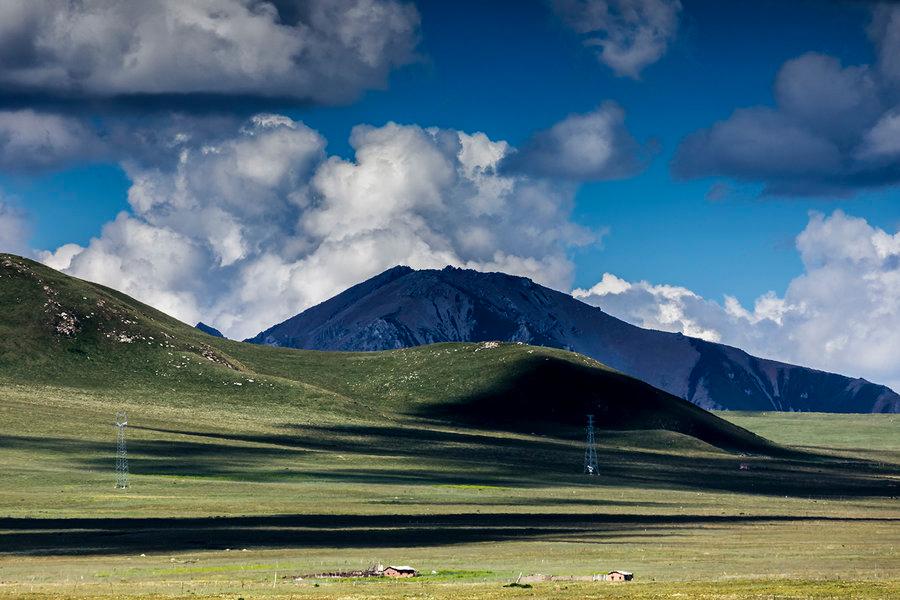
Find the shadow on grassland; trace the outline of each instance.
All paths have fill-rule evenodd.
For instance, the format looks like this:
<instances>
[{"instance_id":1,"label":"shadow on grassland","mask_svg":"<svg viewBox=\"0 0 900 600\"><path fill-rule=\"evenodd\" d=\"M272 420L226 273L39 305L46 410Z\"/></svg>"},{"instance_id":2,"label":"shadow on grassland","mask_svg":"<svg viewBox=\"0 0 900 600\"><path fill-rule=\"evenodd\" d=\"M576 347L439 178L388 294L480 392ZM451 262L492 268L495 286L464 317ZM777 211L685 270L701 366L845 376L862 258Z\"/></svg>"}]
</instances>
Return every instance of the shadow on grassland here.
<instances>
[{"instance_id":1,"label":"shadow on grassland","mask_svg":"<svg viewBox=\"0 0 900 600\"><path fill-rule=\"evenodd\" d=\"M859 522L900 522L896 519L865 519L824 517L768 516L645 515L538 513L467 513L446 515L389 515L378 517L367 515L281 515L244 517L111 519L107 518L52 519L0 518L0 553L16 555L83 555L189 551L234 548L343 548L426 547L481 542L497 542L530 539L595 543L613 543L624 538L659 538L682 533L685 528L729 527L782 522L841 522L851 526Z\"/></svg>"},{"instance_id":2,"label":"shadow on grassland","mask_svg":"<svg viewBox=\"0 0 900 600\"><path fill-rule=\"evenodd\" d=\"M133 471L138 474L196 477L235 477L252 481L315 479L340 483L438 485L484 485L540 488L587 485L715 491L800 497L829 497L896 496L900 490L893 476L900 475L898 465L797 453L792 457L743 457L721 452L698 452L694 440L671 432L610 432L608 436L624 446L652 438L657 449L601 446L598 450L600 467L610 473L592 481L580 474L583 449L577 441L537 437L514 437L497 433L427 429L423 427L345 425L341 426L288 426L283 434L235 434L146 428L142 431L185 436L190 440L171 442L141 440L133 443ZM271 469L272 457L324 456L324 461L297 462L288 470ZM348 468L339 463L325 464L330 456L357 456ZM739 470L740 463L746 463L750 470ZM102 467L102 461L89 466Z\"/></svg>"},{"instance_id":3,"label":"shadow on grassland","mask_svg":"<svg viewBox=\"0 0 900 600\"><path fill-rule=\"evenodd\" d=\"M702 409L691 403L624 374L562 359L536 355L519 361L502 372L491 386L448 402L430 403L418 407L414 415L424 418L438 418L475 428L488 428L512 431L556 434L560 428L584 426L585 414L594 414L599 425L608 430L667 430L692 437L723 450L780 456L790 454L789 450Z\"/></svg>"}]
</instances>

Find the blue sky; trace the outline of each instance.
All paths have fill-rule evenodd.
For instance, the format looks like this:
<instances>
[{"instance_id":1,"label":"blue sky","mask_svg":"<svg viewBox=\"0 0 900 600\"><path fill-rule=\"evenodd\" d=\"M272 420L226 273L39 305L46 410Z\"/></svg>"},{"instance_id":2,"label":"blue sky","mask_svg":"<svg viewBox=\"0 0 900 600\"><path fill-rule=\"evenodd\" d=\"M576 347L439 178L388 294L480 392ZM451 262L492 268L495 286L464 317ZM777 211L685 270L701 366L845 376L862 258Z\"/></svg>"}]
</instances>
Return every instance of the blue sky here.
<instances>
[{"instance_id":1,"label":"blue sky","mask_svg":"<svg viewBox=\"0 0 900 600\"><path fill-rule=\"evenodd\" d=\"M575 251L576 286L589 286L608 270L626 278L682 284L712 299L731 293L747 303L770 288L780 293L801 268L792 240L806 225L809 210L830 212L839 207L882 228L896 230L900 217L895 191L859 192L851 197L759 198L759 186L745 184L723 201L706 200L712 180L675 181L668 165L675 147L686 134L729 116L735 108L772 102L772 81L782 62L808 51L828 53L848 64L872 62L873 51L864 29L870 17L864 3L686 1L678 37L661 60L645 69L640 80L616 76L539 2L505 3L424 1L417 4L422 17L420 61L393 72L385 90L367 90L359 100L346 105L303 108L285 106L283 112L310 125L326 136L330 153L351 156L348 140L352 126L362 123L380 125L390 121L483 132L516 145L569 114L589 111L605 100L615 100L625 109L628 127L639 140L656 139L660 149L646 172L624 181L587 183L578 193L575 219L590 228L610 228L600 246ZM3 174L0 185L29 211L32 224L31 246L50 249L67 242L86 244L119 210L126 210L129 181L114 162L39 174Z\"/></svg>"},{"instance_id":2,"label":"blue sky","mask_svg":"<svg viewBox=\"0 0 900 600\"><path fill-rule=\"evenodd\" d=\"M376 0L217 0L215 8L184 11L176 0L86 2L61 5L12 0L1 5L0 64L0 249L26 253L68 273L116 287L189 323L202 319L238 339L257 332L397 263L436 268L445 264L511 272L569 292L632 323L736 345L756 354L900 385L900 341L890 334L900 328L900 62L900 4L859 1L567 0L500 1ZM44 25L65 22L67 35Z\"/></svg>"}]
</instances>

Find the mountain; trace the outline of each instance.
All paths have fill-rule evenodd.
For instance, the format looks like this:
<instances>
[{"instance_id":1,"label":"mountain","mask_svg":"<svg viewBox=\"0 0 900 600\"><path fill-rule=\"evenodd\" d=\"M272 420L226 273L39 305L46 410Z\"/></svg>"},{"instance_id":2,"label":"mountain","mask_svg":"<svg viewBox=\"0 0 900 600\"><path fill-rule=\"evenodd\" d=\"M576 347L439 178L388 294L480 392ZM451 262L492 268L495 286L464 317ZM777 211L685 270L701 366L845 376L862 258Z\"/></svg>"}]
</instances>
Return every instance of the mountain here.
<instances>
[{"instance_id":1,"label":"mountain","mask_svg":"<svg viewBox=\"0 0 900 600\"><path fill-rule=\"evenodd\" d=\"M587 355L602 363L707 409L845 412L900 412L900 396L889 388L862 380L755 357L737 348L665 332L643 329L615 318L564 293L557 292L521 277L447 267L442 270L419 270L397 266L246 340L258 344L317 350L367 351L410 347L438 342L502 340L563 349Z\"/></svg>"},{"instance_id":2,"label":"mountain","mask_svg":"<svg viewBox=\"0 0 900 600\"><path fill-rule=\"evenodd\" d=\"M218 337L223 338L224 336L219 330L202 322L198 322L195 326L195 328L205 333L214 337Z\"/></svg>"},{"instance_id":3,"label":"mountain","mask_svg":"<svg viewBox=\"0 0 900 600\"><path fill-rule=\"evenodd\" d=\"M30 398L44 410L85 412L95 422L101 422L122 407L167 419L176 414L193 423L223 410L231 411L229 423L209 422L204 427L239 427L243 421L265 415L284 433L305 423L322 428L322 438L308 443L323 444L329 440L326 429L346 428L347 424L375 430L420 431L427 427L485 428L557 435L569 440L582 438L585 413L595 413L603 429L665 431L670 443L683 444L689 436L724 449L773 454L781 450L770 442L695 406L583 356L562 350L499 343L445 344L381 353L324 353L266 347L210 336L115 290L74 278L22 257L0 253L0 413L13 410L23 398Z\"/></svg>"}]
</instances>

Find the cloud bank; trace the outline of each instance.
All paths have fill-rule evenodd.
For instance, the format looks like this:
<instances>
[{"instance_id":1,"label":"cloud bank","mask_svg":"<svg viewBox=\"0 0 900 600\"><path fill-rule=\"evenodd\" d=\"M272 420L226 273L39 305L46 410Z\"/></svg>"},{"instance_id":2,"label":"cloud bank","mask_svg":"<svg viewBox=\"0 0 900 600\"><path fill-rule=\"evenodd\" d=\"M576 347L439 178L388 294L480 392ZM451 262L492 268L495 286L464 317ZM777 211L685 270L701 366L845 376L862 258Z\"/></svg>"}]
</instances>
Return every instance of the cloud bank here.
<instances>
[{"instance_id":1,"label":"cloud bank","mask_svg":"<svg viewBox=\"0 0 900 600\"><path fill-rule=\"evenodd\" d=\"M534 134L519 151L509 154L503 165L506 170L577 181L592 181L623 178L636 174L646 166L640 155L650 153L641 147L626 128L624 122L625 113L615 102L606 102L590 113L571 115L548 129Z\"/></svg>"},{"instance_id":2,"label":"cloud bank","mask_svg":"<svg viewBox=\"0 0 900 600\"><path fill-rule=\"evenodd\" d=\"M25 172L58 168L99 157L102 153L103 143L92 129L77 119L61 115L38 112L28 109L21 110L0 111L0 170L15 172Z\"/></svg>"},{"instance_id":3,"label":"cloud bank","mask_svg":"<svg viewBox=\"0 0 900 600\"><path fill-rule=\"evenodd\" d=\"M0 110L0 172L31 175L40 172L58 171L75 165L100 162L135 163L147 165L174 165L178 159L178 148L189 142L213 143L227 136L243 121L235 115L221 114L202 115L181 112L163 113L151 113L138 119L129 115L110 114L88 118L66 113L19 109L15 110Z\"/></svg>"},{"instance_id":4,"label":"cloud bank","mask_svg":"<svg viewBox=\"0 0 900 600\"><path fill-rule=\"evenodd\" d=\"M790 283L782 298L771 292L758 297L752 309L744 308L735 298L726 296L723 304L706 299L683 287L653 284L645 281L629 282L608 273L591 289L579 289L572 292L577 298L600 307L617 317L641 326L675 332L736 346L756 355L865 378L900 389L900 370L896 358L900 353L900 240L900 230L893 235L864 221L837 210L829 216L813 213L807 226L795 240L805 271Z\"/></svg>"},{"instance_id":5,"label":"cloud bank","mask_svg":"<svg viewBox=\"0 0 900 600\"><path fill-rule=\"evenodd\" d=\"M7 0L0 4L0 85L5 93L68 98L104 98L124 96L204 94L294 98L319 103L343 102L353 98L365 89L382 86L390 69L413 61L418 38L419 16L413 4L390 0L199 0L187 2L180 0L82 0L78 2L36 2L29 0Z\"/></svg>"},{"instance_id":6,"label":"cloud bank","mask_svg":"<svg viewBox=\"0 0 900 600\"><path fill-rule=\"evenodd\" d=\"M29 174L93 162L171 162L178 157L172 150L185 135L215 141L241 121L236 116L261 103L332 104L350 101L367 89L384 87L390 70L413 61L419 38L419 14L413 4L399 0L142 0L81 0L77 2L39 2L11 0L0 3L0 106L0 171Z\"/></svg>"},{"instance_id":7,"label":"cloud bank","mask_svg":"<svg viewBox=\"0 0 900 600\"><path fill-rule=\"evenodd\" d=\"M618 75L638 79L642 70L662 58L677 32L679 16L682 8L680 0L554 0L553 5L556 12L570 28L582 36L584 45L596 48L597 58L612 69Z\"/></svg>"},{"instance_id":8,"label":"cloud bank","mask_svg":"<svg viewBox=\"0 0 900 600\"><path fill-rule=\"evenodd\" d=\"M766 193L782 195L851 194L856 190L897 184L900 179L900 81L900 5L880 5L875 8L869 32L878 56L876 64L845 66L836 58L818 53L808 53L786 62L777 74L774 86L776 104L738 109L727 119L688 136L677 150L672 166L676 176L689 178L718 176L765 184Z\"/></svg>"},{"instance_id":9,"label":"cloud bank","mask_svg":"<svg viewBox=\"0 0 900 600\"><path fill-rule=\"evenodd\" d=\"M211 142L201 136L176 136L170 151L177 159L149 164L135 160L123 163L132 184L127 195L131 208L103 227L102 233L85 247L69 244L41 255L44 262L68 273L120 289L187 322L208 321L234 338L245 338L397 263L419 268L451 265L521 274L559 289L569 289L573 273L566 250L595 241L598 235L570 222L575 187L525 175L499 174L497 167L511 150L507 144L481 134L390 123L382 127L356 126L350 139L356 156L351 160L326 155L323 136L304 125L281 115L257 115L232 135Z\"/></svg>"}]
</instances>

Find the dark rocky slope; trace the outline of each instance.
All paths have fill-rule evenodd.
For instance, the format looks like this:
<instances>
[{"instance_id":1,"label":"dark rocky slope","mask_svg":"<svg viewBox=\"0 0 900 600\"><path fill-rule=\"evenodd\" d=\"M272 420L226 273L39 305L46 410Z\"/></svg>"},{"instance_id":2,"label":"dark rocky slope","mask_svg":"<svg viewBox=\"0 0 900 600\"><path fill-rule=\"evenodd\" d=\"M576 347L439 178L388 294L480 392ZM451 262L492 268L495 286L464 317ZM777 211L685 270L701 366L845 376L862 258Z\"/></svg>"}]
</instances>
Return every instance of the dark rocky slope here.
<instances>
[{"instance_id":1,"label":"dark rocky slope","mask_svg":"<svg viewBox=\"0 0 900 600\"><path fill-rule=\"evenodd\" d=\"M900 412L900 396L890 389L867 381L755 357L733 347L633 326L573 298L520 277L452 268L416 271L406 267L395 267L263 332L248 341L269 345L318 350L377 350L401 348L438 342L504 340L576 351L707 409L844 412Z\"/></svg>"},{"instance_id":2,"label":"dark rocky slope","mask_svg":"<svg viewBox=\"0 0 900 600\"><path fill-rule=\"evenodd\" d=\"M195 328L205 333L214 337L218 337L223 338L224 336L219 330L202 322L198 322L195 326Z\"/></svg>"}]
</instances>

